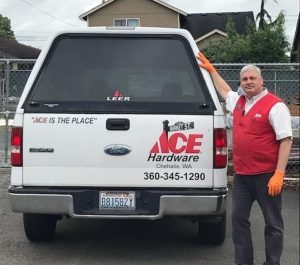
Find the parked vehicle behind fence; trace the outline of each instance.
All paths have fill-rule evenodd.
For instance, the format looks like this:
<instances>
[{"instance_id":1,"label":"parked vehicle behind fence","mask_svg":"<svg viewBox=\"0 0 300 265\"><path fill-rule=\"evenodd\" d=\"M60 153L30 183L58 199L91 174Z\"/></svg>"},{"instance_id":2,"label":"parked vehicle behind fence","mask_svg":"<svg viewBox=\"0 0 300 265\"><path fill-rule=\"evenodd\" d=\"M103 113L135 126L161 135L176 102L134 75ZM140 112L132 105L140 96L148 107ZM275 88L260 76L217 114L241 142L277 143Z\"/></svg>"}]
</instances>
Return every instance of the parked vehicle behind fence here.
<instances>
[{"instance_id":1,"label":"parked vehicle behind fence","mask_svg":"<svg viewBox=\"0 0 300 265\"><path fill-rule=\"evenodd\" d=\"M63 216L74 218L125 219L157 219L167 216L183 217L199 223L199 242L221 244L225 237L227 188L226 184L227 150L226 133L223 113L209 74L199 68L195 55L199 50L188 31L180 29L146 28L90 28L56 33L42 51L27 82L16 111L12 133L12 151L11 156L12 168L9 200L13 211L23 213L24 227L27 238L33 241L48 240L54 235L57 222Z\"/></svg>"}]
</instances>

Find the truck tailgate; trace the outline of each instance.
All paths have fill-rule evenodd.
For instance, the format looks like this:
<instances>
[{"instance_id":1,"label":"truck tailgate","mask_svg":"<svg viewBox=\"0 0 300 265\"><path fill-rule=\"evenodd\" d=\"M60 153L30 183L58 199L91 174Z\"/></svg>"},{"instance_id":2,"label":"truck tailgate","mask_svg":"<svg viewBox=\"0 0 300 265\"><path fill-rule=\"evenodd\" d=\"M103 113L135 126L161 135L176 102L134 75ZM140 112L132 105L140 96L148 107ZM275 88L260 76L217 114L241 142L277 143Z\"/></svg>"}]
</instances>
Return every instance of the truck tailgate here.
<instances>
[{"instance_id":1,"label":"truck tailgate","mask_svg":"<svg viewBox=\"0 0 300 265\"><path fill-rule=\"evenodd\" d=\"M213 187L213 115L148 115L142 114L138 115L128 114L37 114L25 113L24 118L23 169L23 186L51 186L114 187Z\"/></svg>"}]
</instances>

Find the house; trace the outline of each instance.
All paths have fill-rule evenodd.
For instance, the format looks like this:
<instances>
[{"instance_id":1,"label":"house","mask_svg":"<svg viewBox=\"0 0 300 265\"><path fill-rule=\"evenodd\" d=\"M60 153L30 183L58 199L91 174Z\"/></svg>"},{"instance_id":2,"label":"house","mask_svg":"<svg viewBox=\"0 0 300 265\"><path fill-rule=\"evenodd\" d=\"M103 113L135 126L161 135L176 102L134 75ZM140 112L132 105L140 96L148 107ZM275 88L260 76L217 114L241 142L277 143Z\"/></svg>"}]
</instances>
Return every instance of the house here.
<instances>
[{"instance_id":1,"label":"house","mask_svg":"<svg viewBox=\"0 0 300 265\"><path fill-rule=\"evenodd\" d=\"M225 13L205 13L189 14L186 16L181 16L181 27L187 30L191 33L197 44L202 49L206 48L209 44L209 42L218 40L227 36L226 31L226 25L229 18L234 22L236 31L240 34L244 34L246 26L249 21L254 24L254 17L253 12L227 12Z\"/></svg>"},{"instance_id":2,"label":"house","mask_svg":"<svg viewBox=\"0 0 300 265\"><path fill-rule=\"evenodd\" d=\"M9 59L7 60L3 60L0 64L0 84L3 85L3 90L0 91L0 99L4 98L8 84L9 84L9 100L7 104L8 110L14 111L17 105L20 96L31 71L34 65L35 61L29 61L29 59L37 59L40 52L40 50L17 42L16 40L6 39L0 39L0 59ZM9 78L7 79L6 73L9 73Z\"/></svg>"},{"instance_id":3,"label":"house","mask_svg":"<svg viewBox=\"0 0 300 265\"><path fill-rule=\"evenodd\" d=\"M35 59L39 56L40 50L36 48L19 43L17 41L9 39L0 39L0 59Z\"/></svg>"},{"instance_id":4,"label":"house","mask_svg":"<svg viewBox=\"0 0 300 265\"><path fill-rule=\"evenodd\" d=\"M199 47L203 48L207 47L208 43L215 40L226 37L226 24L229 16L231 18L236 27L237 32L241 34L245 33L245 27L248 19L255 24L253 12L241 12L219 13L209 13L189 14L161 0L102 0L102 3L79 16L81 20L86 21L89 27L102 26L126 26L157 27L182 28L187 29L191 33Z\"/></svg>"},{"instance_id":5,"label":"house","mask_svg":"<svg viewBox=\"0 0 300 265\"><path fill-rule=\"evenodd\" d=\"M291 62L300 62L300 12L299 12L297 24L294 38L292 46L291 58Z\"/></svg>"},{"instance_id":6,"label":"house","mask_svg":"<svg viewBox=\"0 0 300 265\"><path fill-rule=\"evenodd\" d=\"M15 40L7 39L1 39L0 37L0 60L3 59L37 59L38 56L41 50L30 46L25 45L20 43ZM12 70L16 70L31 69L33 68L34 63L27 63L25 64L21 62L16 61L12 63L11 62L11 66ZM3 65L0 67L3 68Z\"/></svg>"},{"instance_id":7,"label":"house","mask_svg":"<svg viewBox=\"0 0 300 265\"><path fill-rule=\"evenodd\" d=\"M180 15L186 16L188 14L160 0L102 0L101 4L86 12L78 17L82 20L86 20L89 27L100 26L124 26L159 27L180 28Z\"/></svg>"}]
</instances>

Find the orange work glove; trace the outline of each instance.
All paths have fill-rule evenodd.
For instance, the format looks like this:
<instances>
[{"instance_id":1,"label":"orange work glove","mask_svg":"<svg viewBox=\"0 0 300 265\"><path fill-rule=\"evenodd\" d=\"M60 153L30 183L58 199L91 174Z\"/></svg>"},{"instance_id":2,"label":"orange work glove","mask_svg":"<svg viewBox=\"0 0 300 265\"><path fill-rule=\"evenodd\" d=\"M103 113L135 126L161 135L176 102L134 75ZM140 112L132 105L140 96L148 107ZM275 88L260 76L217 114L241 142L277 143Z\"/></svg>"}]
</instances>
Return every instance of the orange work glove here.
<instances>
[{"instance_id":1,"label":"orange work glove","mask_svg":"<svg viewBox=\"0 0 300 265\"><path fill-rule=\"evenodd\" d=\"M197 56L195 57L202 63L199 63L199 66L203 68L209 72L209 73L213 73L217 71L216 70L214 67L204 55L202 52L199 52Z\"/></svg>"},{"instance_id":2,"label":"orange work glove","mask_svg":"<svg viewBox=\"0 0 300 265\"><path fill-rule=\"evenodd\" d=\"M277 170L276 170L274 174L270 179L267 186L268 186L268 191L269 195L273 196L278 195L281 191L283 186L284 178L285 173L283 171Z\"/></svg>"}]
</instances>

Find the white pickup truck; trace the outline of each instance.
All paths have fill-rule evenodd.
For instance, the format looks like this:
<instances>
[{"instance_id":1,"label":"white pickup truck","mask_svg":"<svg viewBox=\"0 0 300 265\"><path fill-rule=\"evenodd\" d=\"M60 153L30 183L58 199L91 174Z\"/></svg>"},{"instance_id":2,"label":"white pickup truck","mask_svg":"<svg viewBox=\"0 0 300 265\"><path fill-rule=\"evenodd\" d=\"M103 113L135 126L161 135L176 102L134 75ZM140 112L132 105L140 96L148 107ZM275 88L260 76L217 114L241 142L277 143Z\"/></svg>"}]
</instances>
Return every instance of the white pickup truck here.
<instances>
[{"instance_id":1,"label":"white pickup truck","mask_svg":"<svg viewBox=\"0 0 300 265\"><path fill-rule=\"evenodd\" d=\"M63 215L71 218L128 219L157 219L166 216L184 217L199 223L199 241L206 243L220 244L224 241L226 225L227 168L227 146L224 116L209 74L199 68L195 56L199 51L192 37L187 31L179 29L149 28L108 28L100 27L56 33L42 51L29 78L17 108L12 130L11 153L12 170L9 197L12 210L23 214L25 232L28 239L34 241L48 240L54 235L57 222Z\"/></svg>"}]
</instances>

